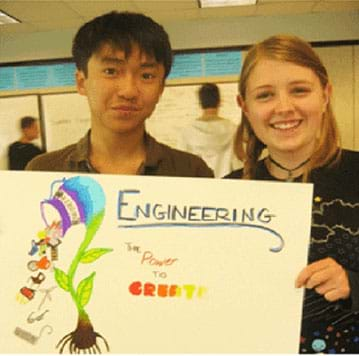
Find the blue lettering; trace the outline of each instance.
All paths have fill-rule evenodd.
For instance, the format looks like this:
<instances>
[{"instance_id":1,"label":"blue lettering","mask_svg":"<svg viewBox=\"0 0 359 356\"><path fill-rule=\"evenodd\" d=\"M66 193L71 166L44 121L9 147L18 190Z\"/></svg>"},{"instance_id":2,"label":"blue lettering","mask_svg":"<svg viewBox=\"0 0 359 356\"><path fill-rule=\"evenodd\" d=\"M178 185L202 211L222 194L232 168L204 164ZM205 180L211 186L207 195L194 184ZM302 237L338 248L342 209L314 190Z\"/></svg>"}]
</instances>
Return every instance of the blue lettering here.
<instances>
[{"instance_id":1,"label":"blue lettering","mask_svg":"<svg viewBox=\"0 0 359 356\"><path fill-rule=\"evenodd\" d=\"M124 191L119 191L118 198L118 204L117 211L118 211L117 215L119 220L123 220L132 221L137 219L134 217L124 216L123 208L129 205L128 204L128 203L124 201L124 195L127 194L138 194L141 192L138 190L122 190Z\"/></svg>"},{"instance_id":2,"label":"blue lettering","mask_svg":"<svg viewBox=\"0 0 359 356\"><path fill-rule=\"evenodd\" d=\"M215 221L215 216L210 212L216 212L217 209L212 207L203 207L202 212L201 219L204 221Z\"/></svg>"},{"instance_id":3,"label":"blue lettering","mask_svg":"<svg viewBox=\"0 0 359 356\"><path fill-rule=\"evenodd\" d=\"M199 217L197 216L201 214L199 214L197 210L201 210L201 207L195 206L191 206L189 209L188 216L188 220L191 221L200 221L200 215Z\"/></svg>"}]
</instances>

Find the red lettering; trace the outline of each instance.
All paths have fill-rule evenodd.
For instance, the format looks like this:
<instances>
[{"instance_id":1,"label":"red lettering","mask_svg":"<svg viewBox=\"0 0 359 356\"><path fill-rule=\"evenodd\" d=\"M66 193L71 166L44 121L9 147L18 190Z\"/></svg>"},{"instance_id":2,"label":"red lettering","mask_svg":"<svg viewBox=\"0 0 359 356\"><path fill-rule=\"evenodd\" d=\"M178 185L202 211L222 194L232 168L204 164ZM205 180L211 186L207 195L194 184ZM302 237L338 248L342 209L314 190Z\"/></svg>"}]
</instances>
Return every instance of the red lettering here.
<instances>
[{"instance_id":1,"label":"red lettering","mask_svg":"<svg viewBox=\"0 0 359 356\"><path fill-rule=\"evenodd\" d=\"M141 264L143 264L147 263L148 265L155 266L161 266L159 267L165 266L169 266L179 260L176 258L166 258L161 260L154 257L154 255L149 251L145 251L142 256L141 260Z\"/></svg>"},{"instance_id":2,"label":"red lettering","mask_svg":"<svg viewBox=\"0 0 359 356\"><path fill-rule=\"evenodd\" d=\"M171 285L169 291L169 296L174 297L172 296L177 296L177 294L178 286L176 285Z\"/></svg>"},{"instance_id":3,"label":"red lettering","mask_svg":"<svg viewBox=\"0 0 359 356\"><path fill-rule=\"evenodd\" d=\"M142 264L147 260L151 259L153 255L152 254L150 251L147 251L143 253L141 263Z\"/></svg>"},{"instance_id":4,"label":"red lettering","mask_svg":"<svg viewBox=\"0 0 359 356\"><path fill-rule=\"evenodd\" d=\"M144 295L147 296L155 296L155 294L156 286L154 284L150 283L145 283L144 286Z\"/></svg>"},{"instance_id":5,"label":"red lettering","mask_svg":"<svg viewBox=\"0 0 359 356\"><path fill-rule=\"evenodd\" d=\"M164 284L162 284L158 285L158 287L157 292L158 296L163 297L167 297L168 295L168 285Z\"/></svg>"},{"instance_id":6,"label":"red lettering","mask_svg":"<svg viewBox=\"0 0 359 356\"><path fill-rule=\"evenodd\" d=\"M137 281L135 282L134 282L129 286L129 290L131 294L136 295L140 295L142 292L141 286L141 282Z\"/></svg>"},{"instance_id":7,"label":"red lettering","mask_svg":"<svg viewBox=\"0 0 359 356\"><path fill-rule=\"evenodd\" d=\"M152 297L156 296L164 298L167 297L179 297L183 296L189 299L193 299L196 295L196 297L201 298L207 291L206 287L187 284L181 286L165 284L154 284L149 282L143 283L139 281L135 281L130 284L128 288L130 293L137 296L140 295L148 296Z\"/></svg>"}]
</instances>

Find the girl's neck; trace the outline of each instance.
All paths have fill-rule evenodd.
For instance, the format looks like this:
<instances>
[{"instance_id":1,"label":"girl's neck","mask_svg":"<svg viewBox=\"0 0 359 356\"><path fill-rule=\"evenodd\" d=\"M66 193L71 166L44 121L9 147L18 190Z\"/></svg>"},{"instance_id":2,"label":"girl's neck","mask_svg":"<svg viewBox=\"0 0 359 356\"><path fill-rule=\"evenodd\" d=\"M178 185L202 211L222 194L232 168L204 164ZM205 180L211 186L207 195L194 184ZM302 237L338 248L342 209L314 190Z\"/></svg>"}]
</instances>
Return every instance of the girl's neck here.
<instances>
[{"instance_id":1,"label":"girl's neck","mask_svg":"<svg viewBox=\"0 0 359 356\"><path fill-rule=\"evenodd\" d=\"M266 166L271 175L278 179L282 180L291 181L300 176L305 172L309 164L309 162L312 154L308 153L305 155L287 154L283 155L270 153L269 154L265 161Z\"/></svg>"}]
</instances>

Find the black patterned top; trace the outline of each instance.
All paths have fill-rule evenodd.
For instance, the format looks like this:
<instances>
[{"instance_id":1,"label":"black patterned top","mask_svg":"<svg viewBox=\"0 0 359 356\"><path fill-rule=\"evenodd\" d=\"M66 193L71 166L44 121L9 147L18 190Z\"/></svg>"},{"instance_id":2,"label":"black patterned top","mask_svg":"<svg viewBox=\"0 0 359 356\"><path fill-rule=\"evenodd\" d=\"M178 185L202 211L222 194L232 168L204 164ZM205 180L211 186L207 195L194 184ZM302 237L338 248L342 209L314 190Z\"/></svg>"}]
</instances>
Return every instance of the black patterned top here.
<instances>
[{"instance_id":1,"label":"black patterned top","mask_svg":"<svg viewBox=\"0 0 359 356\"><path fill-rule=\"evenodd\" d=\"M351 294L349 299L336 302L329 302L322 296L312 290L307 289L304 297L302 323L299 351L301 353L354 353L359 354L359 152L343 150L341 160L335 166L318 168L312 172L310 180L314 185L312 224L308 264L327 257L331 257L344 267L348 274L351 290ZM263 160L258 163L254 179L263 180L278 180L270 175ZM224 178L241 178L242 174L241 169L233 172ZM300 181L302 177L298 177L295 181Z\"/></svg>"}]
</instances>

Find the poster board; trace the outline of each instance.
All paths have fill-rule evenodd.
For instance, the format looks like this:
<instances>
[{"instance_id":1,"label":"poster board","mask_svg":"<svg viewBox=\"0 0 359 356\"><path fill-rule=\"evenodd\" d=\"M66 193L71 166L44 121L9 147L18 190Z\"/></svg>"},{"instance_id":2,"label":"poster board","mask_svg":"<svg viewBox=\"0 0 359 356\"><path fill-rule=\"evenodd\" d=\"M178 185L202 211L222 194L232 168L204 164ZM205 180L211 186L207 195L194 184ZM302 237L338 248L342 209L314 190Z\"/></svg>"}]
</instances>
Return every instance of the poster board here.
<instances>
[{"instance_id":1,"label":"poster board","mask_svg":"<svg viewBox=\"0 0 359 356\"><path fill-rule=\"evenodd\" d=\"M19 139L21 135L20 122L21 117L26 116L33 116L38 119L39 117L38 99L36 95L30 95L28 96L23 96L4 98L0 98L0 170L5 170L8 166L7 152L9 144ZM32 142L40 146L41 146L41 138Z\"/></svg>"},{"instance_id":2,"label":"poster board","mask_svg":"<svg viewBox=\"0 0 359 356\"><path fill-rule=\"evenodd\" d=\"M96 175L92 176L37 172L3 172L0 176L0 246L2 266L0 276L3 284L0 293L1 300L0 349L1 353L51 353L75 351L125 353L296 353L298 349L303 291L294 287L295 277L306 263L310 232L312 188L309 184L207 179ZM53 240L58 241L56 255L52 249L55 245ZM77 324L79 314L83 323ZM60 210L61 201L65 210Z\"/></svg>"}]
</instances>

